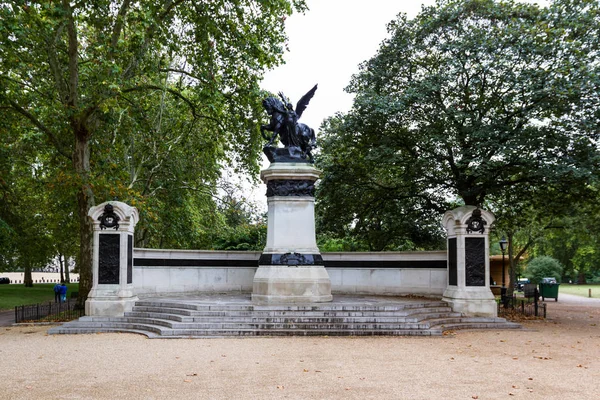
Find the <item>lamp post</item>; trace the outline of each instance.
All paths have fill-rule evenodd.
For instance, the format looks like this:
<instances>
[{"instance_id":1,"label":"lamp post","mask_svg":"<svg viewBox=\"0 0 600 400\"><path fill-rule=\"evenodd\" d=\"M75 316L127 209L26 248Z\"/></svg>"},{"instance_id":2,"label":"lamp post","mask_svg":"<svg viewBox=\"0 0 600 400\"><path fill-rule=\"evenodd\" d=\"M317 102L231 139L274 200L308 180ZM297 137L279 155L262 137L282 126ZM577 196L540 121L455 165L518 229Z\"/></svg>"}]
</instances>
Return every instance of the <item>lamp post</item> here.
<instances>
[{"instance_id":1,"label":"lamp post","mask_svg":"<svg viewBox=\"0 0 600 400\"><path fill-rule=\"evenodd\" d=\"M501 296L504 301L506 294L507 291L505 279L505 252L507 248L508 242L505 237L502 237L499 243L502 254L502 281Z\"/></svg>"}]
</instances>

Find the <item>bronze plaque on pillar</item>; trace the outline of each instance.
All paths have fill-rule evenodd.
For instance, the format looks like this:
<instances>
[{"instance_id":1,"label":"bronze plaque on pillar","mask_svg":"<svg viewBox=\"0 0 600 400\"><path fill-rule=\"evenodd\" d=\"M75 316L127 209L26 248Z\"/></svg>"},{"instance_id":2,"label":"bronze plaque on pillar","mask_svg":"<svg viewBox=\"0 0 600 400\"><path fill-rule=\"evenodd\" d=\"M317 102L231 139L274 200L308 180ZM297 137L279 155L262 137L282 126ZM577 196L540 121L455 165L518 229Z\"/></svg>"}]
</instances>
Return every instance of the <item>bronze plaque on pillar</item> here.
<instances>
[{"instance_id":1,"label":"bronze plaque on pillar","mask_svg":"<svg viewBox=\"0 0 600 400\"><path fill-rule=\"evenodd\" d=\"M127 284L131 284L132 282L132 278L133 256L133 237L132 235L128 235L128 243L127 264Z\"/></svg>"},{"instance_id":2,"label":"bronze plaque on pillar","mask_svg":"<svg viewBox=\"0 0 600 400\"><path fill-rule=\"evenodd\" d=\"M101 233L99 236L99 253L98 276L98 284L119 284L120 252L120 234L105 234Z\"/></svg>"},{"instance_id":3,"label":"bronze plaque on pillar","mask_svg":"<svg viewBox=\"0 0 600 400\"><path fill-rule=\"evenodd\" d=\"M456 286L457 284L457 238L449 238L448 241L448 284Z\"/></svg>"},{"instance_id":4,"label":"bronze plaque on pillar","mask_svg":"<svg viewBox=\"0 0 600 400\"><path fill-rule=\"evenodd\" d=\"M465 272L466 286L485 286L485 256L486 252L485 245L485 238L479 238L467 237L465 240Z\"/></svg>"}]
</instances>

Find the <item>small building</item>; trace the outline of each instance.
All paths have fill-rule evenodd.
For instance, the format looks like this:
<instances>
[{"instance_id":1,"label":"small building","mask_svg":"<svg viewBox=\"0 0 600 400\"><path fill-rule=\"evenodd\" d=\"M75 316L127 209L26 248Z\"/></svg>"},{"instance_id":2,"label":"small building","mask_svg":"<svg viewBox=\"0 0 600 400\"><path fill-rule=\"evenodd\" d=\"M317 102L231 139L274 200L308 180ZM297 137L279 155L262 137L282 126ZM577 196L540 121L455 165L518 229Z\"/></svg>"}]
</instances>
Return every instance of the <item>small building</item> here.
<instances>
[{"instance_id":1,"label":"small building","mask_svg":"<svg viewBox=\"0 0 600 400\"><path fill-rule=\"evenodd\" d=\"M491 255L490 258L490 287L494 295L500 295L500 291L502 287L502 265L503 259L502 255ZM508 255L504 255L504 260L505 282L507 288L510 282L510 267Z\"/></svg>"}]
</instances>

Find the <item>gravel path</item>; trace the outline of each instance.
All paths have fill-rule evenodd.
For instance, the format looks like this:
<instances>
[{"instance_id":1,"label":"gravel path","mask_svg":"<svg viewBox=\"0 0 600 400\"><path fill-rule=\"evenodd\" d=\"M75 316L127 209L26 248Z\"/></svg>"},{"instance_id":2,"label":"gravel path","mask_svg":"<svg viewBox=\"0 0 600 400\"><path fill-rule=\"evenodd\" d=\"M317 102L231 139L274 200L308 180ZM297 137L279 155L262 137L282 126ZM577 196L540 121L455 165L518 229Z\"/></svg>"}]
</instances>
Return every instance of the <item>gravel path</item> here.
<instances>
[{"instance_id":1,"label":"gravel path","mask_svg":"<svg viewBox=\"0 0 600 400\"><path fill-rule=\"evenodd\" d=\"M591 298L562 293L561 293L559 289L558 302L561 303L565 303L571 305L580 305L595 306L600 307L600 298ZM551 299L547 302L554 302Z\"/></svg>"},{"instance_id":2,"label":"gravel path","mask_svg":"<svg viewBox=\"0 0 600 400\"><path fill-rule=\"evenodd\" d=\"M598 399L600 395L600 303L577 304L581 298L569 300L567 295L560 295L559 302L548 302L549 319L545 321L523 321L526 331L460 331L441 338L351 338L315 337L177 340L151 339L135 334L46 335L47 326L0 327L0 399L341 399Z\"/></svg>"}]
</instances>

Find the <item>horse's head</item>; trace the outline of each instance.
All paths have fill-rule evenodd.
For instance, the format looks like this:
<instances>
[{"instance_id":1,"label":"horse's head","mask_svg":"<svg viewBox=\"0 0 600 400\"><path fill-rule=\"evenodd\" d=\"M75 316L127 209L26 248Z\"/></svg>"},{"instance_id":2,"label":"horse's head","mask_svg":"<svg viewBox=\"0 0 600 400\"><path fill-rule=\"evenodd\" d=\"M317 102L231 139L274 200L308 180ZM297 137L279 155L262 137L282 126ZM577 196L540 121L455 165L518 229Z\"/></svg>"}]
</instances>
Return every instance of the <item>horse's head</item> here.
<instances>
[{"instance_id":1,"label":"horse's head","mask_svg":"<svg viewBox=\"0 0 600 400\"><path fill-rule=\"evenodd\" d=\"M274 112L283 110L284 108L283 103L278 98L270 96L272 97L270 97L265 98L262 102L263 106L269 115L272 115Z\"/></svg>"}]
</instances>

